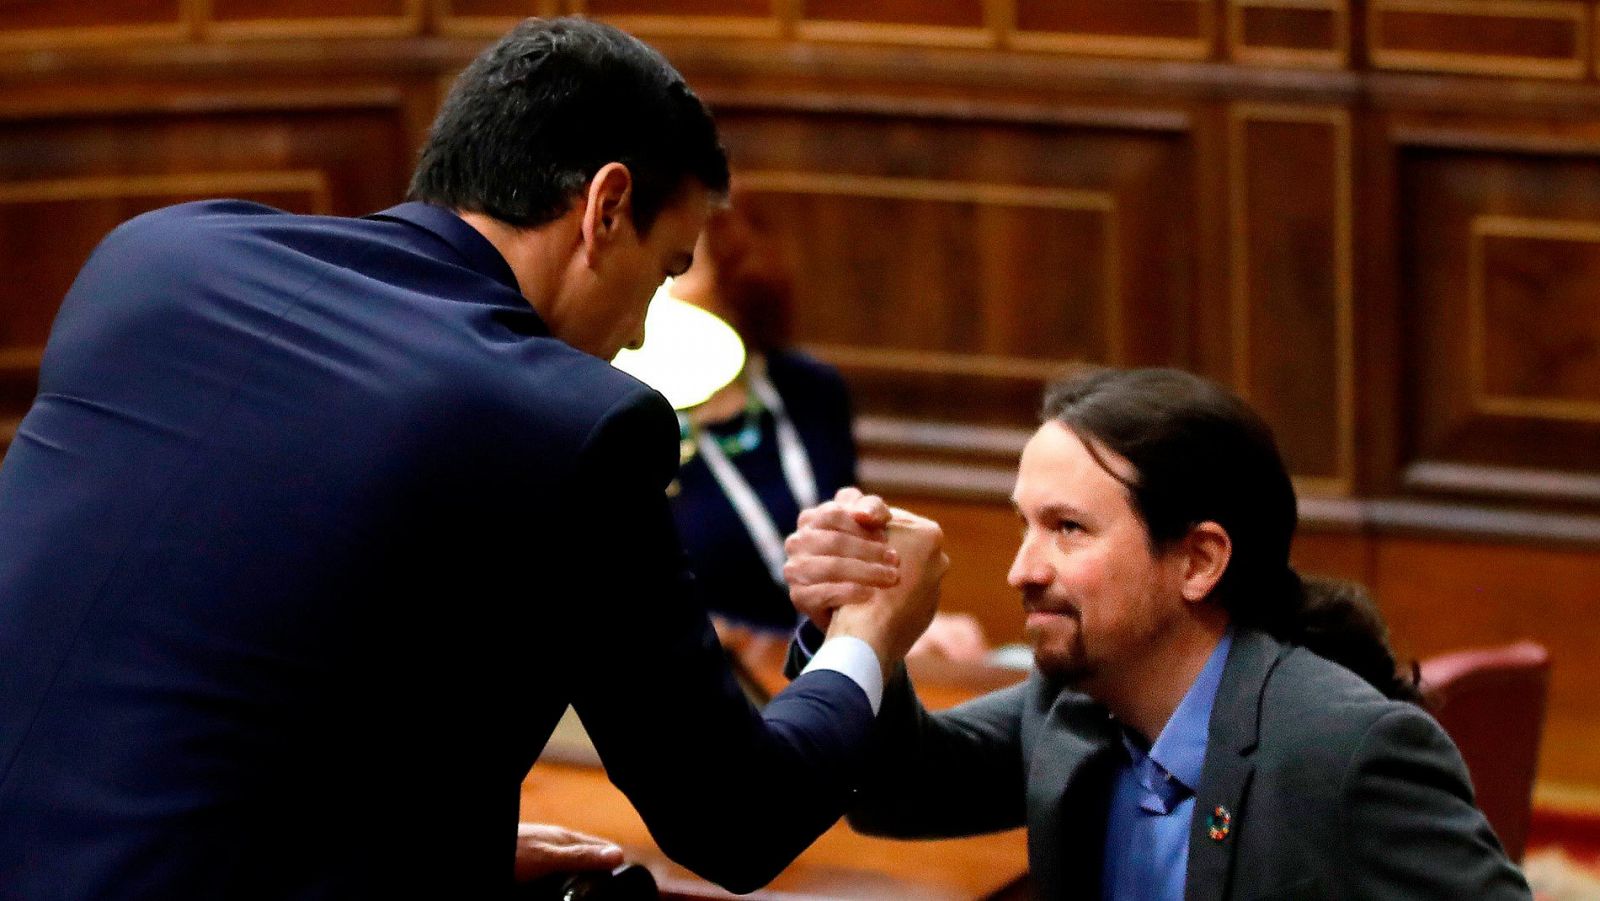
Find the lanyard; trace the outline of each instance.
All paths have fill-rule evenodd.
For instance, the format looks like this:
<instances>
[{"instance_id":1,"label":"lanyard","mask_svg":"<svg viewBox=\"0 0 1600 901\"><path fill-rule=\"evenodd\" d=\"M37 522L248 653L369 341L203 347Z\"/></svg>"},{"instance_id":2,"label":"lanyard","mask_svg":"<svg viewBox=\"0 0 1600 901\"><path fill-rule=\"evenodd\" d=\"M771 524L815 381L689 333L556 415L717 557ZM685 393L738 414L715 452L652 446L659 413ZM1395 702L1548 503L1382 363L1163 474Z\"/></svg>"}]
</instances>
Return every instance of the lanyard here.
<instances>
[{"instance_id":1,"label":"lanyard","mask_svg":"<svg viewBox=\"0 0 1600 901\"><path fill-rule=\"evenodd\" d=\"M770 514L746 479L731 462L721 447L705 430L697 430L696 443L699 452L747 531L776 583L782 586L785 557L782 538ZM818 503L818 488L809 457L778 393L766 375L763 361L753 358L747 368L746 387L756 395L773 416L781 465L789 490L802 510Z\"/></svg>"}]
</instances>

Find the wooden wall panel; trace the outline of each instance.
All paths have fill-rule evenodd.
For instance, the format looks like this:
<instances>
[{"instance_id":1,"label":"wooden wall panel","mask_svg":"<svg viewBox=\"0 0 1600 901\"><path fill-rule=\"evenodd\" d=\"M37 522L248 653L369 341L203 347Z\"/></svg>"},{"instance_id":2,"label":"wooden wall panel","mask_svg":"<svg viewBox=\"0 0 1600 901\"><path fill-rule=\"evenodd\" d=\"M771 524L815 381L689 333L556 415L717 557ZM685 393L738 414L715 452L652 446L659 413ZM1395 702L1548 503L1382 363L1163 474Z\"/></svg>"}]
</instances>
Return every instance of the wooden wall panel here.
<instances>
[{"instance_id":1,"label":"wooden wall panel","mask_svg":"<svg viewBox=\"0 0 1600 901\"><path fill-rule=\"evenodd\" d=\"M1478 149L1408 147L1401 149L1401 276L1407 323L1406 340L1417 361L1409 388L1414 416L1405 459L1407 483L1419 488L1567 502L1600 502L1600 394L1595 387L1600 368L1600 318L1594 313L1600 270L1600 143L1592 154L1502 154L1490 146Z\"/></svg>"},{"instance_id":2,"label":"wooden wall panel","mask_svg":"<svg viewBox=\"0 0 1600 901\"><path fill-rule=\"evenodd\" d=\"M421 33L425 0L346 0L336 5L316 0L205 0L206 15L200 24L205 37L223 40L263 38L318 38L376 36L398 37Z\"/></svg>"},{"instance_id":3,"label":"wooden wall panel","mask_svg":"<svg viewBox=\"0 0 1600 901\"><path fill-rule=\"evenodd\" d=\"M566 0L432 0L432 19L437 30L443 34L480 37L491 39L502 34L523 18L530 16L555 16L569 12Z\"/></svg>"},{"instance_id":4,"label":"wooden wall panel","mask_svg":"<svg viewBox=\"0 0 1600 901\"><path fill-rule=\"evenodd\" d=\"M1373 65L1386 68L1497 74L1533 77L1581 78L1589 71L1588 61L1592 37L1592 9L1583 0L1370 0L1368 7L1368 38Z\"/></svg>"},{"instance_id":5,"label":"wooden wall panel","mask_svg":"<svg viewBox=\"0 0 1600 901\"><path fill-rule=\"evenodd\" d=\"M712 35L725 37L774 38L783 34L784 24L774 13L774 0L568 0L567 12L604 19L626 30L644 35L667 34Z\"/></svg>"},{"instance_id":6,"label":"wooden wall panel","mask_svg":"<svg viewBox=\"0 0 1600 901\"><path fill-rule=\"evenodd\" d=\"M994 46L997 35L990 27L985 0L949 0L943 3L924 0L888 0L867 4L844 0L792 0L797 11L796 35L803 39L821 41L876 42L979 47Z\"/></svg>"},{"instance_id":7,"label":"wooden wall panel","mask_svg":"<svg viewBox=\"0 0 1600 901\"><path fill-rule=\"evenodd\" d=\"M1194 227L1190 150L1182 132L1137 132L1102 126L1045 129L949 122L918 124L877 117L762 114L724 108L720 118L739 173L738 184L788 245L799 270L796 322L798 339L848 370L863 414L1014 426L1031 422L1042 384L1074 361L1115 362L1188 356L1171 338L1184 333L1193 302L1194 255L1185 238ZM1164 266L1129 268L1122 262L1129 254L1148 255L1160 246L1169 254ZM861 241L861 234L893 234L892 241Z\"/></svg>"},{"instance_id":8,"label":"wooden wall panel","mask_svg":"<svg viewBox=\"0 0 1600 901\"><path fill-rule=\"evenodd\" d=\"M982 28L985 24L985 3L981 0L880 0L873 3L861 3L856 0L799 0L801 20L831 20L841 22L886 23L951 27Z\"/></svg>"},{"instance_id":9,"label":"wooden wall panel","mask_svg":"<svg viewBox=\"0 0 1600 901\"><path fill-rule=\"evenodd\" d=\"M1595 704L1600 695L1600 634L1594 625L1600 621L1600 553L1593 551L1496 546L1492 544L1395 538L1377 543L1371 584L1382 605L1403 660L1460 648L1493 645L1531 637L1551 651L1552 668L1548 714L1539 771L1540 782L1569 785L1600 785L1600 705Z\"/></svg>"},{"instance_id":10,"label":"wooden wall panel","mask_svg":"<svg viewBox=\"0 0 1600 901\"><path fill-rule=\"evenodd\" d=\"M1290 468L1305 491L1349 494L1354 478L1354 378L1351 129L1345 109L1246 104L1232 108L1230 141L1233 283L1234 385L1273 425Z\"/></svg>"},{"instance_id":11,"label":"wooden wall panel","mask_svg":"<svg viewBox=\"0 0 1600 901\"><path fill-rule=\"evenodd\" d=\"M1240 62L1279 65L1336 68L1347 64L1350 47L1350 13L1347 0L1228 0L1228 40L1231 58Z\"/></svg>"},{"instance_id":12,"label":"wooden wall panel","mask_svg":"<svg viewBox=\"0 0 1600 901\"><path fill-rule=\"evenodd\" d=\"M1011 45L1019 48L1095 54L1180 58L1206 58L1212 54L1218 13L1216 0L1016 0Z\"/></svg>"},{"instance_id":13,"label":"wooden wall panel","mask_svg":"<svg viewBox=\"0 0 1600 901\"><path fill-rule=\"evenodd\" d=\"M0 47L39 47L79 43L109 44L158 40L181 40L188 35L190 28L184 0L104 0L91 5L44 0L11 0L0 5Z\"/></svg>"}]
</instances>

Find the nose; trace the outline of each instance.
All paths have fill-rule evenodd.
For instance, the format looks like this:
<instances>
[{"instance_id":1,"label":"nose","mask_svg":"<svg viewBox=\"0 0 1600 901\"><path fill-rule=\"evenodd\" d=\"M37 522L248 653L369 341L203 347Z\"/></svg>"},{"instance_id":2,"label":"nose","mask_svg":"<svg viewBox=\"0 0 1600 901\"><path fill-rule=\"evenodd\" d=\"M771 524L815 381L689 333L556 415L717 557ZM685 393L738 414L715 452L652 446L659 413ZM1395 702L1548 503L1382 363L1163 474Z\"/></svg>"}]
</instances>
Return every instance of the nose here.
<instances>
[{"instance_id":1,"label":"nose","mask_svg":"<svg viewBox=\"0 0 1600 901\"><path fill-rule=\"evenodd\" d=\"M1008 573L1007 581L1012 588L1020 590L1030 586L1048 585L1053 580L1053 574L1038 545L1038 541L1033 536L1031 529L1024 536Z\"/></svg>"}]
</instances>

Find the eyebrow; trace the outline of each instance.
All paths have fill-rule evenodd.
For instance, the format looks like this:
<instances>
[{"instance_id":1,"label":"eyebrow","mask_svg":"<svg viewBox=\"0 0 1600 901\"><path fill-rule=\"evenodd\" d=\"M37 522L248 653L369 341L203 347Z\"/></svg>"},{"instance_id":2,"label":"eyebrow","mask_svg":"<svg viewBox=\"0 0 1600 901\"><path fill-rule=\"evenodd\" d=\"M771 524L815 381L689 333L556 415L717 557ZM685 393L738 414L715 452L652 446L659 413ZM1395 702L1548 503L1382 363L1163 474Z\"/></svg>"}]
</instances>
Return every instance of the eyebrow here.
<instances>
[{"instance_id":1,"label":"eyebrow","mask_svg":"<svg viewBox=\"0 0 1600 901\"><path fill-rule=\"evenodd\" d=\"M1083 518L1087 514L1070 504L1061 502L1045 504L1039 511L1040 518L1073 519ZM1020 515L1022 514L1021 508L1016 498L1012 498L1011 503L1014 510Z\"/></svg>"}]
</instances>

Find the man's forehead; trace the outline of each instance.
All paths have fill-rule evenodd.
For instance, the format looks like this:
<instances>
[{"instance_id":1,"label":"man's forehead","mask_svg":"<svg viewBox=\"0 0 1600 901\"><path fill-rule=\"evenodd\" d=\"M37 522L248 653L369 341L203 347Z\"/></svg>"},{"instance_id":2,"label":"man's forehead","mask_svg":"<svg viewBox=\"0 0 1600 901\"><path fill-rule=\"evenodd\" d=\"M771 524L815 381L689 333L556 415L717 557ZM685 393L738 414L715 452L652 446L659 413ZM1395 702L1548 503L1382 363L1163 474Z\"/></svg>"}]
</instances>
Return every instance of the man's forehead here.
<instances>
[{"instance_id":1,"label":"man's forehead","mask_svg":"<svg viewBox=\"0 0 1600 901\"><path fill-rule=\"evenodd\" d=\"M1039 509L1056 506L1085 510L1126 494L1126 487L1104 467L1109 466L1125 467L1132 473L1132 466L1127 460L1099 445L1092 450L1075 432L1061 423L1052 421L1042 425L1024 448L1012 497L1013 504L1020 509Z\"/></svg>"}]
</instances>

